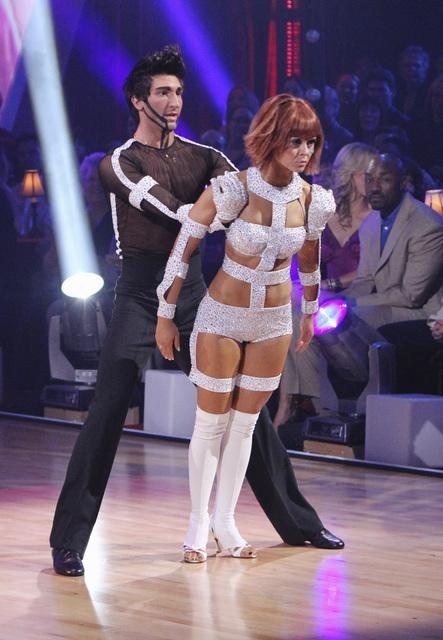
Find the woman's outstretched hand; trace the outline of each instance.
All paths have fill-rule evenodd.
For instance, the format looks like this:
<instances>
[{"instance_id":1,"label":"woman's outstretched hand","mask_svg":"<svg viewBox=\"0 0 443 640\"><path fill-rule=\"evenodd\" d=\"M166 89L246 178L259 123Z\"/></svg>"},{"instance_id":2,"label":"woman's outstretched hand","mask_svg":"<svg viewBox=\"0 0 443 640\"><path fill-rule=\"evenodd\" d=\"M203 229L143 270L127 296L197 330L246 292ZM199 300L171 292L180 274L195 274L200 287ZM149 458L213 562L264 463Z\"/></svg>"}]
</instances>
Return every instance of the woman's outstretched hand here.
<instances>
[{"instance_id":1,"label":"woman's outstretched hand","mask_svg":"<svg viewBox=\"0 0 443 640\"><path fill-rule=\"evenodd\" d=\"M157 345L162 356L167 360L174 360L174 355L173 348L180 352L180 340L178 328L172 320L167 318L158 317L155 337Z\"/></svg>"},{"instance_id":2,"label":"woman's outstretched hand","mask_svg":"<svg viewBox=\"0 0 443 640\"><path fill-rule=\"evenodd\" d=\"M300 322L300 334L297 343L295 351L298 352L302 352L306 350L310 343L314 334L313 321L313 315L303 315Z\"/></svg>"}]
</instances>

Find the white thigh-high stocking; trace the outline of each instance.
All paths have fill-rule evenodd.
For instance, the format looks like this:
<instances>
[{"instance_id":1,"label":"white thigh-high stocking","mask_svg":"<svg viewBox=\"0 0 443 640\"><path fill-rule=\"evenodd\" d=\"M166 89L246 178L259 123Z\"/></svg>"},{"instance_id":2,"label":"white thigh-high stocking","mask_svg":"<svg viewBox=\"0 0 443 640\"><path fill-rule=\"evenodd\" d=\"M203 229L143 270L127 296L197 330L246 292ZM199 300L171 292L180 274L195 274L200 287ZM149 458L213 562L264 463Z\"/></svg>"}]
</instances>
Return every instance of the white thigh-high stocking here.
<instances>
[{"instance_id":1,"label":"white thigh-high stocking","mask_svg":"<svg viewBox=\"0 0 443 640\"><path fill-rule=\"evenodd\" d=\"M244 479L250 456L254 428L259 414L253 414L231 409L229 425L223 440L222 449L217 475L217 485L215 509L211 524L220 543L225 548L232 549L247 546L246 542L240 535L235 525L234 515L235 509Z\"/></svg>"},{"instance_id":2,"label":"white thigh-high stocking","mask_svg":"<svg viewBox=\"0 0 443 640\"><path fill-rule=\"evenodd\" d=\"M221 442L230 418L230 412L223 414L212 414L197 407L195 424L188 455L190 496L191 496L191 511L188 528L184 543L185 547L193 549L205 549L207 544L209 524L208 504L215 477L220 455Z\"/></svg>"}]
</instances>

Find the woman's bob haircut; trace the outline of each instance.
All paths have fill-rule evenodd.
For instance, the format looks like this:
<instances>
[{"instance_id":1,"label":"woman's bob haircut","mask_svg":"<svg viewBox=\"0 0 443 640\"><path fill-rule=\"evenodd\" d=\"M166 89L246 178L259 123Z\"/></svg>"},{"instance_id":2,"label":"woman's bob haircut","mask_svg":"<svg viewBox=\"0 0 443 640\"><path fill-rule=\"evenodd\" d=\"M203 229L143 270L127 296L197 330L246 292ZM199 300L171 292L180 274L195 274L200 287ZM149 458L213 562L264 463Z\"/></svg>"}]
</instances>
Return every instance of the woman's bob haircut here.
<instances>
[{"instance_id":1,"label":"woman's bob haircut","mask_svg":"<svg viewBox=\"0 0 443 640\"><path fill-rule=\"evenodd\" d=\"M259 168L263 168L276 156L289 147L291 139L295 137L310 138L316 138L315 149L304 173L313 175L319 171L320 159L324 141L324 136L320 121L313 107L306 101L288 94L279 94L266 100L252 120L250 128L245 138L245 147L253 165Z\"/></svg>"}]
</instances>

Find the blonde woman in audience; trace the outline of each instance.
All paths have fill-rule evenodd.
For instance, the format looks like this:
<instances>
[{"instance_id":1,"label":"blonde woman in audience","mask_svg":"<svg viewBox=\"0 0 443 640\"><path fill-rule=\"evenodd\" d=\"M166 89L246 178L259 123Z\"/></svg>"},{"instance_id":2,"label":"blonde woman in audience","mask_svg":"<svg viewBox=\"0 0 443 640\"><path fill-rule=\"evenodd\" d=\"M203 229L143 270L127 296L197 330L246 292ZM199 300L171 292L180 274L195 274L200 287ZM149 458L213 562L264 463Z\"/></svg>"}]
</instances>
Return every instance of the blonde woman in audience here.
<instances>
[{"instance_id":1,"label":"blonde woman in audience","mask_svg":"<svg viewBox=\"0 0 443 640\"><path fill-rule=\"evenodd\" d=\"M336 204L336 213L329 219L322 238L321 261L324 278L322 282L322 289L335 292L347 287L355 277L359 259L359 243L358 232L361 224L370 212L371 208L365 196L365 174L370 163L377 155L376 149L362 143L355 142L344 146L338 153L332 167L332 188Z\"/></svg>"}]
</instances>

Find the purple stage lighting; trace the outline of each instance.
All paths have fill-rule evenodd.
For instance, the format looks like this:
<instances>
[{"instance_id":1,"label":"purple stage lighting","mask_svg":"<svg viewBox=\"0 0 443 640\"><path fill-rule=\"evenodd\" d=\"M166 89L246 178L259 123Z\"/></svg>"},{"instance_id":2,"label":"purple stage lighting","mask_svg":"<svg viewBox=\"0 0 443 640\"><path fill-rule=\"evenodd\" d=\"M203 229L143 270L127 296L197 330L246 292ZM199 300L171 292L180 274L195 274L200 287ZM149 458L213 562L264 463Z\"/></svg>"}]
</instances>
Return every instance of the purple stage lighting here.
<instances>
[{"instance_id":1,"label":"purple stage lighting","mask_svg":"<svg viewBox=\"0 0 443 640\"><path fill-rule=\"evenodd\" d=\"M136 60L120 42L103 21L96 16L91 8L84 6L81 19L78 25L78 31L77 50L87 68L121 105L126 104L122 89L125 79L134 65ZM72 29L72 25L76 23L76 15L69 3L57 6L56 20L58 26L68 32ZM186 137L194 139L193 133L184 121L180 119L179 127L177 133Z\"/></svg>"},{"instance_id":2,"label":"purple stage lighting","mask_svg":"<svg viewBox=\"0 0 443 640\"><path fill-rule=\"evenodd\" d=\"M327 300L321 304L318 311L314 317L314 335L319 336L330 332L337 328L343 321L347 314L348 308L346 301L340 298L335 298Z\"/></svg>"},{"instance_id":3,"label":"purple stage lighting","mask_svg":"<svg viewBox=\"0 0 443 640\"><path fill-rule=\"evenodd\" d=\"M180 36L180 42L183 46L185 55L190 57L196 65L203 79L205 79L205 87L212 101L222 118L224 117L227 95L234 84L223 67L217 54L208 36L207 31L191 7L189 1L175 0L172 2L165 2L160 4L164 9L168 21L176 26Z\"/></svg>"},{"instance_id":4,"label":"purple stage lighting","mask_svg":"<svg viewBox=\"0 0 443 640\"><path fill-rule=\"evenodd\" d=\"M135 62L124 46L119 43L115 36L105 24L94 15L92 10L84 4L82 15L77 27L78 31L77 47L84 64L103 86L121 103L125 103L122 88L124 80ZM68 32L72 31L72 24L76 24L77 15L70 3L66 2L57 6L56 20L58 26Z\"/></svg>"}]
</instances>

